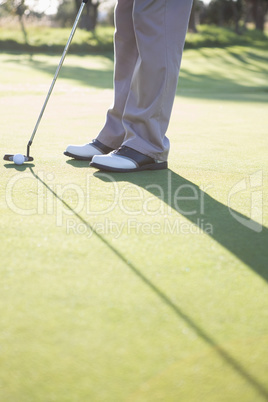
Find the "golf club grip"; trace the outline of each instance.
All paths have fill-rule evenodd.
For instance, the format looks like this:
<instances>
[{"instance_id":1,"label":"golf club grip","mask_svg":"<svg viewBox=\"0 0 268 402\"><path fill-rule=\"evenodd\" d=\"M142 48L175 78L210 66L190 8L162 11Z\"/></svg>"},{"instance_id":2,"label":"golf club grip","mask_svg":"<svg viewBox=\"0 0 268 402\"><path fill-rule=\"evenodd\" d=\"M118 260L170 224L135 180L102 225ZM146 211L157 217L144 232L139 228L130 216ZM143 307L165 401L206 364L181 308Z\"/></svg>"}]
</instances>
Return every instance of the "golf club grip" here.
<instances>
[{"instance_id":1,"label":"golf club grip","mask_svg":"<svg viewBox=\"0 0 268 402\"><path fill-rule=\"evenodd\" d=\"M32 143L43 115L49 99L54 87L56 81L63 63L74 35L81 16L84 7L88 0L83 0L81 4L80 8L78 12L70 34L69 38L62 54L62 56L56 71L52 82L47 95L44 103L38 118L35 126L28 144L30 146Z\"/></svg>"}]
</instances>

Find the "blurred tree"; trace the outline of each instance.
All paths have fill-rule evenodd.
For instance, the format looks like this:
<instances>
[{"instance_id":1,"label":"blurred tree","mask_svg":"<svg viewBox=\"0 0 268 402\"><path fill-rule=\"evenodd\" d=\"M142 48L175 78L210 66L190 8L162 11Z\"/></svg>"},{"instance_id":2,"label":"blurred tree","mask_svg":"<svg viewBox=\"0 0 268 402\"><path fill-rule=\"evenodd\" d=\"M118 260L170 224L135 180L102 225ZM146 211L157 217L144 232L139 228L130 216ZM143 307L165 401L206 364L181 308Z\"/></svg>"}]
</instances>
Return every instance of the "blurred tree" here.
<instances>
[{"instance_id":1,"label":"blurred tree","mask_svg":"<svg viewBox=\"0 0 268 402\"><path fill-rule=\"evenodd\" d=\"M244 20L244 28L247 22L252 21L254 22L255 28L264 31L265 17L268 11L268 0L213 0L208 4L206 13L204 18L202 22L210 24L215 24L221 26L234 26L237 33L240 33L240 27L239 22Z\"/></svg>"},{"instance_id":2,"label":"blurred tree","mask_svg":"<svg viewBox=\"0 0 268 402\"><path fill-rule=\"evenodd\" d=\"M59 22L60 26L64 27L72 25L75 14L75 9L73 0L61 0L58 7L58 11L54 18L55 20Z\"/></svg>"},{"instance_id":3,"label":"blurred tree","mask_svg":"<svg viewBox=\"0 0 268 402\"><path fill-rule=\"evenodd\" d=\"M25 30L24 17L25 13L29 12L29 7L25 4L25 0L2 0L1 5L2 13L4 13L18 16L20 24L24 39L25 43L28 44L28 38L26 28Z\"/></svg>"},{"instance_id":4,"label":"blurred tree","mask_svg":"<svg viewBox=\"0 0 268 402\"><path fill-rule=\"evenodd\" d=\"M235 26L235 31L238 35L239 34L241 33L240 29L239 22L242 18L243 14L243 7L244 3L243 0L237 0L235 1L231 1L232 6L233 16L232 20Z\"/></svg>"},{"instance_id":5,"label":"blurred tree","mask_svg":"<svg viewBox=\"0 0 268 402\"><path fill-rule=\"evenodd\" d=\"M102 1L99 8L99 15L101 18L101 20L102 22L112 26L114 25L114 11L116 3L116 0L104 0L106 1Z\"/></svg>"},{"instance_id":6,"label":"blurred tree","mask_svg":"<svg viewBox=\"0 0 268 402\"><path fill-rule=\"evenodd\" d=\"M268 9L268 0L249 0L250 4L251 2L252 12L252 16L255 24L255 28L259 30L264 31L265 17L267 13Z\"/></svg>"},{"instance_id":7,"label":"blurred tree","mask_svg":"<svg viewBox=\"0 0 268 402\"><path fill-rule=\"evenodd\" d=\"M89 31L94 31L97 24L98 14L98 8L101 2L101 0L88 0L85 7L86 11L82 17L81 16L80 28ZM75 0L76 10L78 11L81 5L81 0Z\"/></svg>"},{"instance_id":8,"label":"blurred tree","mask_svg":"<svg viewBox=\"0 0 268 402\"><path fill-rule=\"evenodd\" d=\"M73 20L81 5L81 0L61 0L58 8L58 12L54 19L60 22L61 26L68 26L73 24ZM87 3L79 24L80 28L89 31L94 31L97 24L98 16L98 9L100 4L107 0L89 0Z\"/></svg>"},{"instance_id":9,"label":"blurred tree","mask_svg":"<svg viewBox=\"0 0 268 402\"><path fill-rule=\"evenodd\" d=\"M189 26L188 28L190 32L196 33L198 32L197 25L199 25L201 22L203 18L203 16L206 11L207 6L205 4L202 0L194 0L189 22Z\"/></svg>"},{"instance_id":10,"label":"blurred tree","mask_svg":"<svg viewBox=\"0 0 268 402\"><path fill-rule=\"evenodd\" d=\"M221 26L234 26L237 33L239 33L239 22L243 15L245 3L245 0L212 0L209 4L207 8L207 12L205 18L205 22L209 24L215 24Z\"/></svg>"},{"instance_id":11,"label":"blurred tree","mask_svg":"<svg viewBox=\"0 0 268 402\"><path fill-rule=\"evenodd\" d=\"M193 4L190 17L188 29L192 32L195 33L197 33L196 20L197 5L197 1L199 0L194 0L193 3Z\"/></svg>"}]
</instances>

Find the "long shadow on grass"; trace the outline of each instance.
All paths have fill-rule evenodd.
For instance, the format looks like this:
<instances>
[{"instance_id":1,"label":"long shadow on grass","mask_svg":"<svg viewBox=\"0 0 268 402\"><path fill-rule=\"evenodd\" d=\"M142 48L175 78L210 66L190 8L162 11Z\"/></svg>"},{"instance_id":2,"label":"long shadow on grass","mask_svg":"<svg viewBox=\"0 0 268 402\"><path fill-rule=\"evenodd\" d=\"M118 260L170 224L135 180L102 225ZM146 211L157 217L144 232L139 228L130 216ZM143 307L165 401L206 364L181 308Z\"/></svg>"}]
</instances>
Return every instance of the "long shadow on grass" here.
<instances>
[{"instance_id":1,"label":"long shadow on grass","mask_svg":"<svg viewBox=\"0 0 268 402\"><path fill-rule=\"evenodd\" d=\"M177 94L181 96L205 99L231 100L243 102L267 102L268 85L254 85L256 78L261 79L265 84L268 71L267 66L268 58L265 49L261 55L252 50L246 49L242 51L234 48L216 49L213 52L205 48L195 50L196 58L196 63L200 62L200 69L194 72L182 66Z\"/></svg>"},{"instance_id":2,"label":"long shadow on grass","mask_svg":"<svg viewBox=\"0 0 268 402\"><path fill-rule=\"evenodd\" d=\"M55 192L36 174L32 168L30 168L31 174L67 208L92 232L123 262L127 265L132 272L139 277L142 282L152 291L179 317L184 320L191 329L211 347L224 361L253 387L261 395L268 399L268 393L264 386L255 378L237 361L214 340L203 328L199 326L187 315L159 288L149 279L117 249L88 222L80 215L65 201ZM175 197L177 188L184 185L190 185L198 190L197 186L189 181L170 171L162 171L155 174L145 172L131 175L119 174L108 175L101 173L95 173L95 175L105 181L127 181L133 184L141 187L155 195L159 197L159 184L165 192L166 198L165 202L171 207L176 210L176 201L172 201ZM230 222L226 209L226 206L214 200L206 194L204 196L206 200L208 209L212 208L212 211L208 211L206 217L213 223L218 225L217 232L231 228L227 227ZM221 219L227 219L227 224L222 225ZM170 179L174 189L169 187ZM187 209L188 207L186 202L182 205ZM192 221L198 225L197 218ZM263 235L267 237L267 228ZM217 240L227 238L219 236ZM156 184L154 188L152 185L154 180ZM147 187L149 182L152 187ZM157 195L152 189L157 190ZM216 216L218 212L222 215Z\"/></svg>"},{"instance_id":3,"label":"long shadow on grass","mask_svg":"<svg viewBox=\"0 0 268 402\"><path fill-rule=\"evenodd\" d=\"M227 206L213 198L195 184L170 170L165 170L157 172L143 172L128 174L121 173L113 174L95 173L94 175L104 181L115 182L125 181L142 188L159 198L172 209L173 213L188 219L191 224L203 231L243 262L264 279L268 282L268 229L257 222L232 209L231 205ZM233 197L238 197L247 190L251 201L251 213L255 214L258 210L261 214L262 204L262 175L260 171L236 183L229 193L229 204L232 204ZM258 220L262 220L260 215ZM249 187L251 182L252 188Z\"/></svg>"},{"instance_id":4,"label":"long shadow on grass","mask_svg":"<svg viewBox=\"0 0 268 402\"><path fill-rule=\"evenodd\" d=\"M202 67L201 72L192 73L183 66L180 73L179 85L176 94L183 97L192 98L226 100L245 102L267 102L268 86L260 85L253 86L248 84L243 75L237 77L238 71L250 73L255 78L258 74L263 80L267 72L266 63L268 57L262 57L246 51L241 54L231 50L225 50L225 53L221 52L218 57L214 56L210 58L208 54L204 50L200 49L198 51L202 62L207 62L207 70ZM104 88L113 89L113 58L111 53L105 53L101 56L105 59L106 68L101 70L97 68L92 68L89 61L88 67L79 65L79 59L84 60L82 55L76 56L78 65L68 65L67 59L61 70L59 78L75 81L86 87ZM28 59L19 55L13 55L5 62L22 64L31 69L40 71L53 77L57 68L57 64L52 64L38 58L38 56L30 55ZM233 68L236 75L231 78L229 73ZM214 70L209 70L214 62Z\"/></svg>"},{"instance_id":5,"label":"long shadow on grass","mask_svg":"<svg viewBox=\"0 0 268 402\"><path fill-rule=\"evenodd\" d=\"M63 65L59 75L59 79L68 79L76 81L85 86L98 88L105 89L113 89L113 68L111 63L112 59L111 54L107 53L101 57L107 59L107 67L101 70L97 68L91 68L90 61L88 67L82 67L81 65L73 66L68 65L68 61ZM5 61L7 63L13 63L15 62L24 66L31 69L40 71L52 77L53 77L57 68L57 64L52 64L47 62L43 60L38 59L38 56L33 55L29 55L29 58L23 57L23 58L19 55L14 55ZM81 56L75 56L79 59L83 60L84 57L80 55ZM55 58L55 55L52 56Z\"/></svg>"}]
</instances>

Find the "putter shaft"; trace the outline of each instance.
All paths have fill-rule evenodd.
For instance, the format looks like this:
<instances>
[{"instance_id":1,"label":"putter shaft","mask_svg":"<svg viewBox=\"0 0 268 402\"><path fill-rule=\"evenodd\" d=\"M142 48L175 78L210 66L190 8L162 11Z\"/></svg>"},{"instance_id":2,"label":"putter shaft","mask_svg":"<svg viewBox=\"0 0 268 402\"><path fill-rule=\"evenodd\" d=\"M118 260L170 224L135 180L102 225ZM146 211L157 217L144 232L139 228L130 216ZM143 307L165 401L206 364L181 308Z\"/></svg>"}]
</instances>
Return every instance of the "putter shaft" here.
<instances>
[{"instance_id":1,"label":"putter shaft","mask_svg":"<svg viewBox=\"0 0 268 402\"><path fill-rule=\"evenodd\" d=\"M63 52L62 56L56 71L52 82L47 95L44 103L38 118L30 139L27 146L27 157L29 157L30 150L30 146L31 146L36 133L43 115L49 99L62 66L70 45L74 35L80 19L82 13L85 5L88 1L89 0L83 0L83 2L82 2L74 23L73 27L66 45Z\"/></svg>"}]
</instances>

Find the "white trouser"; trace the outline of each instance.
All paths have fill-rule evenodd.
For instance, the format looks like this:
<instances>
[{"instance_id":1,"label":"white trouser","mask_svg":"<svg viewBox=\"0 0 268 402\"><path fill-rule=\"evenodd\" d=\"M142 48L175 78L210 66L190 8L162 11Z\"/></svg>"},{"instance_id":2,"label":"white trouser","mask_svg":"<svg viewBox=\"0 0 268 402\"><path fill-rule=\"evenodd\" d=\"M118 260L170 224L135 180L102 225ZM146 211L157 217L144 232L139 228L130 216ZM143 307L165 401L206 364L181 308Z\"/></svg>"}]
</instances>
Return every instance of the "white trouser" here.
<instances>
[{"instance_id":1,"label":"white trouser","mask_svg":"<svg viewBox=\"0 0 268 402\"><path fill-rule=\"evenodd\" d=\"M115 12L115 42L114 99L114 103L108 111L106 122L97 139L111 148L117 148L122 145L126 145L156 159L166 161L168 156L169 148L169 141L166 135L176 91L182 55L192 4L192 0L118 0Z\"/></svg>"}]
</instances>

